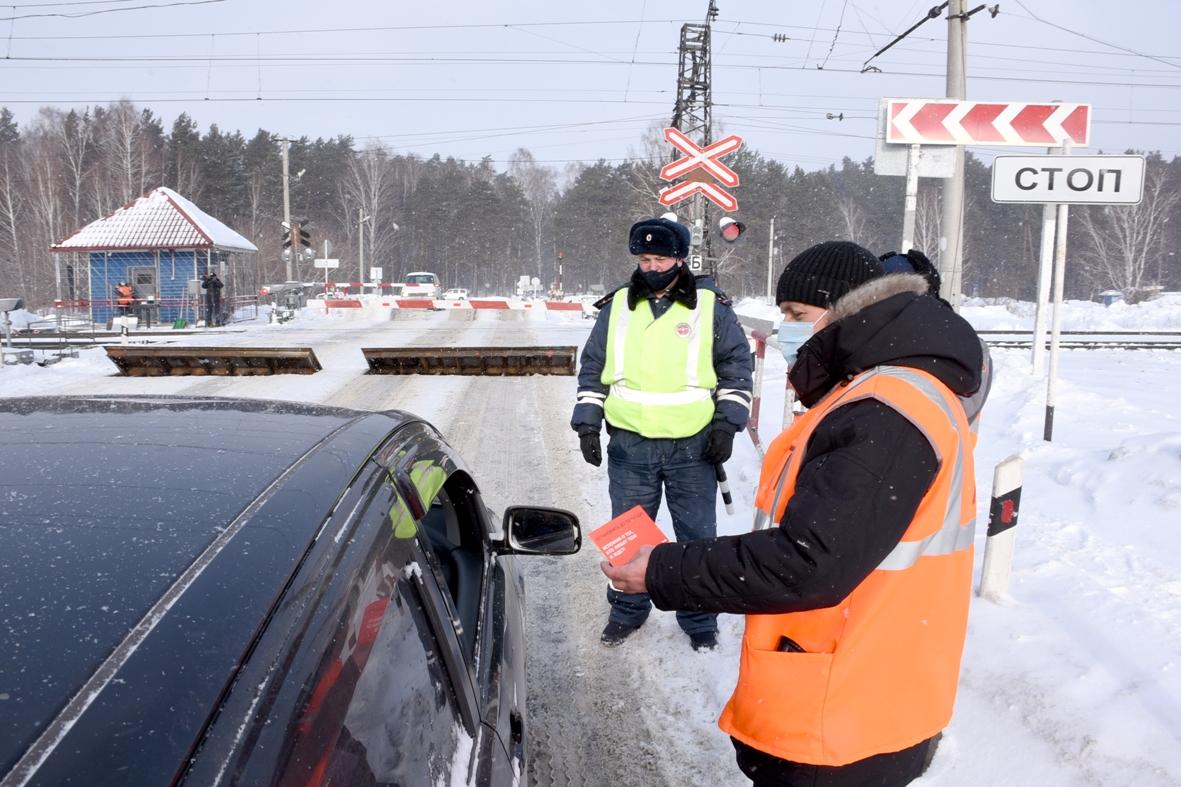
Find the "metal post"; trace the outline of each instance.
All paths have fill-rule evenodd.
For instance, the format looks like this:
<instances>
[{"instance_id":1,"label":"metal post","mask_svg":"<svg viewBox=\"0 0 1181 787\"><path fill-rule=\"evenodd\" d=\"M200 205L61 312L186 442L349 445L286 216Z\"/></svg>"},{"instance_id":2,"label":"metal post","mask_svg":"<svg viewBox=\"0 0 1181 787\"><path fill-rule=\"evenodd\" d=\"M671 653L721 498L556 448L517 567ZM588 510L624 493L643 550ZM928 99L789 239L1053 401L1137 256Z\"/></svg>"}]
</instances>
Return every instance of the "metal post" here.
<instances>
[{"instance_id":1,"label":"metal post","mask_svg":"<svg viewBox=\"0 0 1181 787\"><path fill-rule=\"evenodd\" d=\"M957 145L954 149L953 176L945 182L943 193L942 216L942 237L940 243L940 272L942 280L941 294L958 313L962 287L962 234L964 191L964 147ZM948 98L958 100L966 99L966 89L964 67L966 35L963 0L950 0L948 7L948 30L946 92Z\"/></svg>"},{"instance_id":2,"label":"metal post","mask_svg":"<svg viewBox=\"0 0 1181 787\"><path fill-rule=\"evenodd\" d=\"M284 221L286 228L291 229L291 220L289 186L289 140L285 138L281 140L282 162L282 176ZM293 281L292 264L295 255L299 250L299 245L293 245L290 250L290 254L286 262L286 281Z\"/></svg>"},{"instance_id":3,"label":"metal post","mask_svg":"<svg viewBox=\"0 0 1181 787\"><path fill-rule=\"evenodd\" d=\"M1043 207L1041 246L1040 250L1034 330L1032 340L1032 365L1034 375L1042 373L1045 350L1044 338L1046 331L1046 322L1048 315L1050 290L1053 268L1053 261L1055 242L1057 205L1046 203Z\"/></svg>"},{"instance_id":4,"label":"metal post","mask_svg":"<svg viewBox=\"0 0 1181 787\"><path fill-rule=\"evenodd\" d=\"M914 245L914 237L917 207L918 177L918 167L921 154L921 146L917 144L909 145L907 161L904 212L904 220L902 240L899 252L905 255Z\"/></svg>"},{"instance_id":5,"label":"metal post","mask_svg":"<svg viewBox=\"0 0 1181 787\"><path fill-rule=\"evenodd\" d=\"M989 522L978 595L995 599L1004 595L1008 589L1015 544L1015 528L1017 524L1023 481L1023 459L1015 455L1007 458L995 467Z\"/></svg>"},{"instance_id":6,"label":"metal post","mask_svg":"<svg viewBox=\"0 0 1181 787\"><path fill-rule=\"evenodd\" d=\"M1057 219L1054 267L1054 306L1051 333L1044 433L1044 441L1052 441L1056 381L1058 363L1063 301L1068 224L1068 205L1060 203L1057 207L1058 214ZM1067 143L1063 147L1063 153L1068 154L1071 146Z\"/></svg>"},{"instance_id":7,"label":"metal post","mask_svg":"<svg viewBox=\"0 0 1181 787\"><path fill-rule=\"evenodd\" d=\"M775 236L775 217L773 216L770 221L768 248L767 279L767 300L769 305L775 305L775 296L773 286L774 256Z\"/></svg>"},{"instance_id":8,"label":"metal post","mask_svg":"<svg viewBox=\"0 0 1181 787\"><path fill-rule=\"evenodd\" d=\"M358 250L359 266L359 280L361 283L363 292L363 286L366 280L364 266L364 208L358 208L359 246Z\"/></svg>"}]
</instances>

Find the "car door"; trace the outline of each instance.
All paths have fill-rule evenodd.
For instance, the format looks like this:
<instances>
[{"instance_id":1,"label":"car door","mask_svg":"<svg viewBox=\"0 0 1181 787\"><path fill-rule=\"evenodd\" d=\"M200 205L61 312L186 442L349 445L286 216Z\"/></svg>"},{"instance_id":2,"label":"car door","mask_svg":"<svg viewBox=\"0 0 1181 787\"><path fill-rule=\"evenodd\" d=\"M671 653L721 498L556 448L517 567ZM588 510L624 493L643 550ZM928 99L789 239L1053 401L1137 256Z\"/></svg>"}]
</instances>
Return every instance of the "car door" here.
<instances>
[{"instance_id":1,"label":"car door","mask_svg":"<svg viewBox=\"0 0 1181 787\"><path fill-rule=\"evenodd\" d=\"M482 724L468 660L464 657L452 613L420 538L418 519L389 468L370 459L323 528L229 694L220 713L197 750L184 780L192 784L224 783L298 785L363 784L434 785L440 783L507 783L493 779L492 760L504 761L503 748L494 731ZM402 445L398 431L386 446Z\"/></svg>"},{"instance_id":2,"label":"car door","mask_svg":"<svg viewBox=\"0 0 1181 787\"><path fill-rule=\"evenodd\" d=\"M417 523L416 543L422 557L425 576L433 578L440 609L446 610L447 619L440 627L451 632L458 649L454 655L456 670L465 672L473 688L475 700L474 710L503 746L499 752L492 748L487 751L498 784L514 781L525 772L523 733L525 697L523 639L519 579L511 557L497 557L490 548L491 539L498 534L479 493L477 485L452 449L425 423L405 429L406 442L399 450L378 453L378 461L386 463L414 512Z\"/></svg>"}]
</instances>

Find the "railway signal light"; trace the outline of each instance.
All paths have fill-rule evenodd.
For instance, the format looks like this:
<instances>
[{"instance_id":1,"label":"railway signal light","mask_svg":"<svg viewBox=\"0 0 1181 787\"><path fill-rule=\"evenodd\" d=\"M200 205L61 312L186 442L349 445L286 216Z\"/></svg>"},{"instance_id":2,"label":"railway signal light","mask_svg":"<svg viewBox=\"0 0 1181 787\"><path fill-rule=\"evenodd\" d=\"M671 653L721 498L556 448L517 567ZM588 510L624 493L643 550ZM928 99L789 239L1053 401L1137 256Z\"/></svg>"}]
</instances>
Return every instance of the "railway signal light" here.
<instances>
[{"instance_id":1,"label":"railway signal light","mask_svg":"<svg viewBox=\"0 0 1181 787\"><path fill-rule=\"evenodd\" d=\"M740 236L745 232L745 224L727 216L723 216L719 221L718 227L721 235L724 240L730 243L737 241Z\"/></svg>"}]
</instances>

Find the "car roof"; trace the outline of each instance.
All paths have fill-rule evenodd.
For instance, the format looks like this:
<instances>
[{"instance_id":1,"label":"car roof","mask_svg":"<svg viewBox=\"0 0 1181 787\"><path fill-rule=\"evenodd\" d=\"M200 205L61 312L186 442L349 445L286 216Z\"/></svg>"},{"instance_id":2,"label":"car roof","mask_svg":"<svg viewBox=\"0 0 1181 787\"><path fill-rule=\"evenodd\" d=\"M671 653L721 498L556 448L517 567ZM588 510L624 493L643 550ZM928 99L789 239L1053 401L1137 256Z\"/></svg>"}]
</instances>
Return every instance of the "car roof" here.
<instances>
[{"instance_id":1,"label":"car roof","mask_svg":"<svg viewBox=\"0 0 1181 787\"><path fill-rule=\"evenodd\" d=\"M415 419L401 412L372 413L292 403L176 397L35 397L0 399L0 644L4 656L0 687L0 776L9 771L31 744L127 642L214 547L235 522L242 524L217 559L236 566L231 572L208 567L203 578L233 598L234 617L243 620L245 636L199 637L200 659L222 673L242 656L243 641L267 614L278 593L347 484L384 436ZM222 691L216 676L186 675L187 691ZM161 666L146 659L136 668L148 674ZM225 608L209 613L221 620ZM202 608L194 600L185 612ZM133 675L119 678L134 685Z\"/></svg>"}]
</instances>

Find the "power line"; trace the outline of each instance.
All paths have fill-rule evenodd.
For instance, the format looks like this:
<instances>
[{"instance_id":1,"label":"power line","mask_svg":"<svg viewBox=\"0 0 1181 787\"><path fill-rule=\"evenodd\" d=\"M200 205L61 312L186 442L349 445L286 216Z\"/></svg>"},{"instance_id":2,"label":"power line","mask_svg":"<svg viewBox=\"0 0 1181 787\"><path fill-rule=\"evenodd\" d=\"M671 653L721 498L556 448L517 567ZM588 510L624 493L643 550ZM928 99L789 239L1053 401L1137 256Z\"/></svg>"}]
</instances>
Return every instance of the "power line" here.
<instances>
[{"instance_id":1,"label":"power line","mask_svg":"<svg viewBox=\"0 0 1181 787\"><path fill-rule=\"evenodd\" d=\"M840 34L849 0L844 0L841 12L833 38L827 53L823 61L817 68L823 70L832 54Z\"/></svg>"},{"instance_id":2,"label":"power line","mask_svg":"<svg viewBox=\"0 0 1181 787\"><path fill-rule=\"evenodd\" d=\"M6 7L13 9L20 9L40 7L83 6L88 5L108 5L132 2L132 0L75 0L72 2L57 2L35 3L10 4Z\"/></svg>"},{"instance_id":3,"label":"power line","mask_svg":"<svg viewBox=\"0 0 1181 787\"><path fill-rule=\"evenodd\" d=\"M1126 52L1130 54L1152 60L1177 68L1181 68L1181 64L1173 63L1167 60L1103 40L1079 31L1069 28L1039 17L1035 14L1020 0L1016 0L1017 4L1036 21L1059 30L1096 43Z\"/></svg>"},{"instance_id":4,"label":"power line","mask_svg":"<svg viewBox=\"0 0 1181 787\"><path fill-rule=\"evenodd\" d=\"M400 31L480 29L508 29L530 27L603 26L647 24L673 24L687 21L682 19L644 19L638 20L593 20L546 22L490 23L470 23L322 28L307 28L288 30L225 31L217 32L113 34L79 35L15 36L13 40L109 40L144 39L206 38L212 35L227 37L348 33L374 33Z\"/></svg>"},{"instance_id":5,"label":"power line","mask_svg":"<svg viewBox=\"0 0 1181 787\"><path fill-rule=\"evenodd\" d=\"M34 18L79 18L126 11L149 10L182 6L194 6L226 2L226 0L176 0L171 2L88 11L82 11L74 13L62 12L50 12L14 15L7 17L0 17L0 21L9 21ZM76 5L69 3L63 5Z\"/></svg>"}]
</instances>

